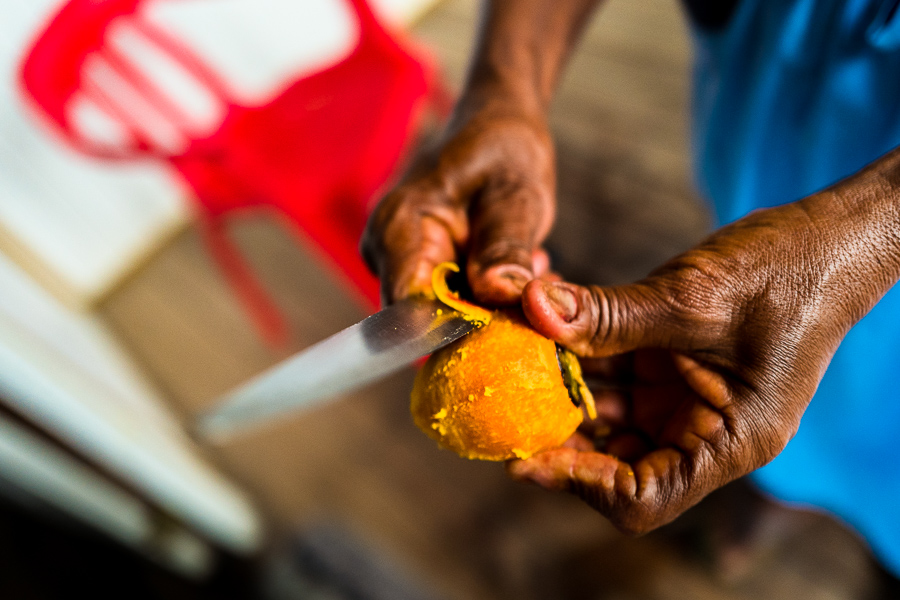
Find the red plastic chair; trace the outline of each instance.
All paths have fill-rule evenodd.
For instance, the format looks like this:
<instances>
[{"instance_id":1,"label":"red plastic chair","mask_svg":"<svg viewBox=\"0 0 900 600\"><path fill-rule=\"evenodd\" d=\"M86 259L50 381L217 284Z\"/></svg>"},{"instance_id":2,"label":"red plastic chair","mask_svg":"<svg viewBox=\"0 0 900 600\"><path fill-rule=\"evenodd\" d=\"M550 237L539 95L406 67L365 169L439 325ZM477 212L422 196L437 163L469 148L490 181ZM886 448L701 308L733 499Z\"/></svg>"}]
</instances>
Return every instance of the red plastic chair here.
<instances>
[{"instance_id":1,"label":"red plastic chair","mask_svg":"<svg viewBox=\"0 0 900 600\"><path fill-rule=\"evenodd\" d=\"M429 105L445 116L451 104L429 55L399 33L385 29L364 0L348 0L359 22L358 44L343 60L324 70L294 81L270 102L259 106L240 106L226 83L180 40L150 23L140 12L141 0L71 0L58 12L30 49L21 68L21 88L70 145L82 152L106 159L131 159L151 156L168 162L194 192L209 247L264 337L275 344L283 342L286 329L279 313L225 234L223 216L250 207L267 207L281 213L344 278L369 310L378 305L378 282L366 269L356 249L372 198L389 179L416 128L422 109ZM224 120L212 135L198 136L189 116L170 97L106 39L110 24L125 18L132 30L176 62L224 107ZM128 135L113 146L97 143L81 132L70 117L74 98L89 101L119 125ZM85 64L90 58L102 60L124 83L133 100L116 90L106 89L85 75ZM151 111L153 119L162 119L186 140L185 148L174 151L159 142L147 124ZM133 102L135 92L142 101Z\"/></svg>"}]
</instances>

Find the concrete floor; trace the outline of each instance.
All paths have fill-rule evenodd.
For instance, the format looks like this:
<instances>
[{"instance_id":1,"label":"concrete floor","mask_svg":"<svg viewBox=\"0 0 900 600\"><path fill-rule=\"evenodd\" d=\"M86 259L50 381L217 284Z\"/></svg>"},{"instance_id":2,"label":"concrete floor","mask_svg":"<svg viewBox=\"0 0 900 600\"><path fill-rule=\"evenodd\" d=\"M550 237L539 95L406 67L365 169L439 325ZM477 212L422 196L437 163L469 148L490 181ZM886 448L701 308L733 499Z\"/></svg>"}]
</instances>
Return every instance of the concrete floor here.
<instances>
[{"instance_id":1,"label":"concrete floor","mask_svg":"<svg viewBox=\"0 0 900 600\"><path fill-rule=\"evenodd\" d=\"M805 599L868 598L877 591L877 574L861 542L825 516L774 511L765 530L741 519L757 501L741 484L727 489L664 530L636 539L623 537L578 500L511 483L499 465L465 461L438 449L412 425L407 408L411 369L378 385L220 447L207 447L210 456L255 496L272 521L275 541L313 524L332 523L354 533L438 597L456 599L543 598L646 598ZM575 281L609 283L632 280L702 237L709 222L690 185L687 131L690 46L685 24L675 0L618 1L603 7L566 74L550 118L558 145L560 214L549 245L559 270ZM334 279L276 221L260 215L234 222L233 233L289 320L294 339L290 348L275 353L260 343L192 231L179 238L101 306L102 315L186 421L210 405L218 395L281 358L358 320L363 314ZM452 86L461 83L476 21L476 0L445 0L419 22L415 32L438 52ZM755 539L752 553L741 555L727 539Z\"/></svg>"}]
</instances>

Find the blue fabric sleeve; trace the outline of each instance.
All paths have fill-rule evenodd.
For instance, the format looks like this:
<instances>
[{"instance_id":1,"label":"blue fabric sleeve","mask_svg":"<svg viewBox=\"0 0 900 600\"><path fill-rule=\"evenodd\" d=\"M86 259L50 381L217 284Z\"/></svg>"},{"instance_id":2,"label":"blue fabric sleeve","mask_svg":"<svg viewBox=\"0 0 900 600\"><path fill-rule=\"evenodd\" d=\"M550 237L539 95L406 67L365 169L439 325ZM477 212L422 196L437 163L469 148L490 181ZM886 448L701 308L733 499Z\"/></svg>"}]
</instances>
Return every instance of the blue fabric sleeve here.
<instances>
[{"instance_id":1,"label":"blue fabric sleeve","mask_svg":"<svg viewBox=\"0 0 900 600\"><path fill-rule=\"evenodd\" d=\"M900 0L742 0L726 28L715 33L695 31L694 116L693 145L697 183L721 223L732 221L756 208L779 205L809 195L853 173L900 144ZM761 488L786 501L821 507L837 515L862 533L885 565L900 577L900 336L900 292L895 288L850 332L839 349L801 423L800 430L781 455L753 476Z\"/></svg>"}]
</instances>

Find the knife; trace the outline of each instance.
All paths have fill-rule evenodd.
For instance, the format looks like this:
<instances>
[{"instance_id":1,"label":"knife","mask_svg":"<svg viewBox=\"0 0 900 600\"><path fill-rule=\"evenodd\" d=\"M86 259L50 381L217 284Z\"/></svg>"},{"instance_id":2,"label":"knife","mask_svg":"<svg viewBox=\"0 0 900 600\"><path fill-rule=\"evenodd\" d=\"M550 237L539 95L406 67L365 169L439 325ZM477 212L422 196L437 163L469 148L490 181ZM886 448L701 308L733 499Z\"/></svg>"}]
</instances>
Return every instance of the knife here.
<instances>
[{"instance_id":1,"label":"knife","mask_svg":"<svg viewBox=\"0 0 900 600\"><path fill-rule=\"evenodd\" d=\"M197 424L197 432L208 439L219 441L292 412L311 407L339 394L351 391L389 375L469 333L480 325L435 299L410 298L397 302L342 331L305 349L252 379L222 398L214 409L200 417Z\"/></svg>"}]
</instances>

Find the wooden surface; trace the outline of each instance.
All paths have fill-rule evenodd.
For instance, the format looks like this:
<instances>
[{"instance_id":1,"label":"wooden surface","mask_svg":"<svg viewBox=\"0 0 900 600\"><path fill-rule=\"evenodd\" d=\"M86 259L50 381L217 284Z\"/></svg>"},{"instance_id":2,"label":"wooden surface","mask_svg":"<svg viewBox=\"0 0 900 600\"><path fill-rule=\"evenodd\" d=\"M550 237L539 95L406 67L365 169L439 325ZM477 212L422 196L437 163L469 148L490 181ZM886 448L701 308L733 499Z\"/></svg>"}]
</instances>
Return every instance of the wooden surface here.
<instances>
[{"instance_id":1,"label":"wooden surface","mask_svg":"<svg viewBox=\"0 0 900 600\"><path fill-rule=\"evenodd\" d=\"M374 387L218 448L208 448L209 454L256 496L283 536L310 523L336 523L367 540L385 556L442 598L631 598L820 599L869 597L876 585L873 567L857 539L826 517L772 509L764 527L746 523L754 498L740 486L728 488L665 530L638 539L624 538L579 501L508 482L500 465L465 461L438 449L412 425L407 410L412 370ZM708 218L691 191L687 145L690 44L677 2L666 0L612 2L601 10L569 68L551 116L558 147L560 214L549 245L559 269L574 280L606 283L631 280L700 238L707 229ZM208 407L216 396L289 353L353 323L363 315L338 284L281 226L262 216L236 222L233 232L290 320L294 338L292 347L276 354L260 344L192 231L184 234L103 304L102 315L186 420ZM477 18L476 0L446 0L419 22L415 32L436 49L454 86L461 82ZM739 552L729 539L752 539L751 552Z\"/></svg>"}]
</instances>

